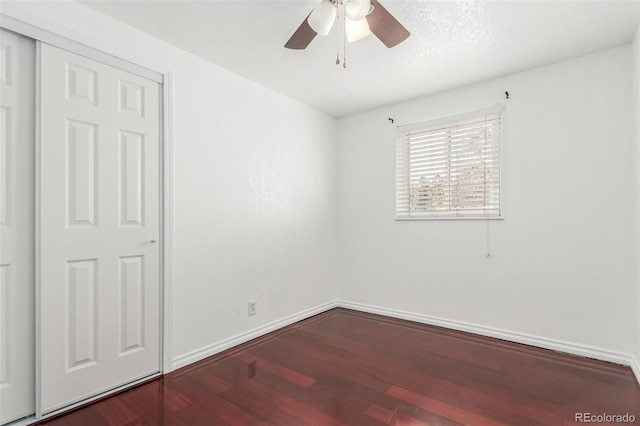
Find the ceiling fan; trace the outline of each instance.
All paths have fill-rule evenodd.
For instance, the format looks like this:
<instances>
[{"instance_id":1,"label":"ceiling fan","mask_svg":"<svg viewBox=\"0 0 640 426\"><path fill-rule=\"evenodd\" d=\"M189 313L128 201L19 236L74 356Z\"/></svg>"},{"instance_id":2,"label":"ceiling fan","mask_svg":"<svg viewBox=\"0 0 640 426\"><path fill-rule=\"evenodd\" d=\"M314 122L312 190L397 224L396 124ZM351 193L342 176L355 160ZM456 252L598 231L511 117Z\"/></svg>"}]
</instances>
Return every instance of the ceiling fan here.
<instances>
[{"instance_id":1,"label":"ceiling fan","mask_svg":"<svg viewBox=\"0 0 640 426\"><path fill-rule=\"evenodd\" d=\"M372 32L377 37L389 48L395 47L410 36L409 31L397 20L376 0L323 0L301 24L285 45L286 48L300 50L305 49L318 34L324 36L328 34L337 18L339 5L344 4L345 24L345 31L348 41L356 41Z\"/></svg>"}]
</instances>

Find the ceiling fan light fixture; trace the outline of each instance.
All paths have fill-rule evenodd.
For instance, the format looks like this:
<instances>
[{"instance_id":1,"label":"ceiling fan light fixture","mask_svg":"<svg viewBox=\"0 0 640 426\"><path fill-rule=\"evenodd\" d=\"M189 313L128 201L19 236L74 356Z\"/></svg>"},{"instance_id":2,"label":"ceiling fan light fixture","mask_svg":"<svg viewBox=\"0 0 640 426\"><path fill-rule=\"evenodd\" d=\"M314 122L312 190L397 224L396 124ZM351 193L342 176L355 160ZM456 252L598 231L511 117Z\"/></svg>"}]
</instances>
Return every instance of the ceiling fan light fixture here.
<instances>
[{"instance_id":1,"label":"ceiling fan light fixture","mask_svg":"<svg viewBox=\"0 0 640 426\"><path fill-rule=\"evenodd\" d=\"M320 34L324 36L328 34L337 19L339 7L344 9L340 13L341 24L350 29L340 28L343 37L338 37L338 46L342 40L345 47L347 40L352 42L367 36L372 33L388 48L392 48L400 44L410 36L410 32L377 0L328 0L322 0L317 6L301 24L285 44L285 48L297 50L302 50L308 47L315 37ZM346 18L350 18L353 22L347 22Z\"/></svg>"},{"instance_id":2,"label":"ceiling fan light fixture","mask_svg":"<svg viewBox=\"0 0 640 426\"><path fill-rule=\"evenodd\" d=\"M345 20L345 31L347 38L348 42L354 42L364 38L371 34L370 28L366 18L362 18L358 20L351 20L348 16Z\"/></svg>"},{"instance_id":3,"label":"ceiling fan light fixture","mask_svg":"<svg viewBox=\"0 0 640 426\"><path fill-rule=\"evenodd\" d=\"M370 0L347 0L345 4L345 13L348 18L354 21L357 21L366 17L373 10L372 5Z\"/></svg>"},{"instance_id":4,"label":"ceiling fan light fixture","mask_svg":"<svg viewBox=\"0 0 640 426\"><path fill-rule=\"evenodd\" d=\"M331 29L336 19L337 13L337 6L330 0L324 0L312 11L307 20L309 26L318 34L325 37Z\"/></svg>"}]
</instances>

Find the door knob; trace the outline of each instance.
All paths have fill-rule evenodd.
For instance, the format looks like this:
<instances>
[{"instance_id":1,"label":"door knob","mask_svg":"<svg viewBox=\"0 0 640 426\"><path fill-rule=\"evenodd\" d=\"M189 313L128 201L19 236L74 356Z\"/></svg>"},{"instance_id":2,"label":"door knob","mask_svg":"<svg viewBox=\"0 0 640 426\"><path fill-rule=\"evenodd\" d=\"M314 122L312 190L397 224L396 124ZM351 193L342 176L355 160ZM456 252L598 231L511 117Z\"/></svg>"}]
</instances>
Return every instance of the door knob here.
<instances>
[{"instance_id":1,"label":"door knob","mask_svg":"<svg viewBox=\"0 0 640 426\"><path fill-rule=\"evenodd\" d=\"M157 243L157 241L155 240L149 240L148 243L153 244Z\"/></svg>"}]
</instances>

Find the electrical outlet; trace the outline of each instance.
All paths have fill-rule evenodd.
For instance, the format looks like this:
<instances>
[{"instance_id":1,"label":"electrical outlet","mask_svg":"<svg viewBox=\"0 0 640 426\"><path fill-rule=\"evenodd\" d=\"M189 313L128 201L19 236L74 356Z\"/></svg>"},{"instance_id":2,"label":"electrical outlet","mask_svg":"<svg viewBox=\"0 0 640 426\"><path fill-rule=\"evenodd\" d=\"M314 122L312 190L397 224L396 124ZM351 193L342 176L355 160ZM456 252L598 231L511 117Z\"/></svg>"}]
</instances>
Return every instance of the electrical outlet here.
<instances>
[{"instance_id":1,"label":"electrical outlet","mask_svg":"<svg viewBox=\"0 0 640 426\"><path fill-rule=\"evenodd\" d=\"M248 315L251 316L255 315L256 313L256 301L254 300L250 300L248 303Z\"/></svg>"}]
</instances>

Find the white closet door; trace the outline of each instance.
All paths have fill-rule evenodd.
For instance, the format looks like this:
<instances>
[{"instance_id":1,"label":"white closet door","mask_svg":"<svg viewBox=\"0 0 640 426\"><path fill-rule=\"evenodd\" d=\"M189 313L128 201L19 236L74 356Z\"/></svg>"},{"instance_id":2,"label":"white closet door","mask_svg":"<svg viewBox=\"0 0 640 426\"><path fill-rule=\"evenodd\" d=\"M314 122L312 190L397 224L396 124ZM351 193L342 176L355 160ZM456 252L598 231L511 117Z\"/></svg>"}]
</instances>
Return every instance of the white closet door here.
<instances>
[{"instance_id":1,"label":"white closet door","mask_svg":"<svg viewBox=\"0 0 640 426\"><path fill-rule=\"evenodd\" d=\"M35 326L34 313L34 190L34 130L35 42L0 29L0 425L33 414L35 409L34 372L34 330Z\"/></svg>"},{"instance_id":2,"label":"white closet door","mask_svg":"<svg viewBox=\"0 0 640 426\"><path fill-rule=\"evenodd\" d=\"M41 198L41 279L40 292L41 314L41 403L44 414L67 405L157 372L160 368L159 200L160 84L115 68L42 43L41 56Z\"/></svg>"}]
</instances>

